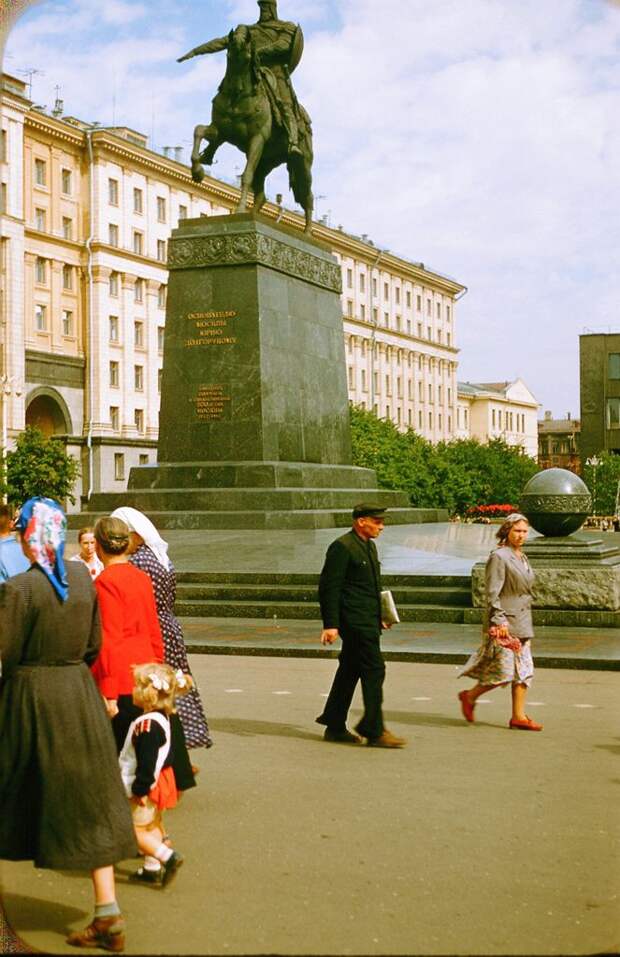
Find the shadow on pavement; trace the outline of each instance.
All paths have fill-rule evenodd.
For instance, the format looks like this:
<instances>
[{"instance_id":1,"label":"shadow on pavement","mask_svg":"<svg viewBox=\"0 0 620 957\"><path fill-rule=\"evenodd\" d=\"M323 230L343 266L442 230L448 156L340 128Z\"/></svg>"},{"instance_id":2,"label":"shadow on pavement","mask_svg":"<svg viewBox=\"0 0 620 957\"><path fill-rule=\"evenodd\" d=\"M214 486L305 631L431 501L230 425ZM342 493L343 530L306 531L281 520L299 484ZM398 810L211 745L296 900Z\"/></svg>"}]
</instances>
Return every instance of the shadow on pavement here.
<instances>
[{"instance_id":1,"label":"shadow on pavement","mask_svg":"<svg viewBox=\"0 0 620 957\"><path fill-rule=\"evenodd\" d=\"M22 933L32 930L45 930L65 936L71 924L89 917L89 912L78 908L66 906L56 901L43 900L5 892L2 899L7 912L11 914L12 920L19 925Z\"/></svg>"},{"instance_id":2,"label":"shadow on pavement","mask_svg":"<svg viewBox=\"0 0 620 957\"><path fill-rule=\"evenodd\" d=\"M417 725L425 725L451 727L468 727L467 721L460 717L451 717L441 714L401 711L387 711L383 713L386 721L392 721L404 724ZM501 724L476 720L473 726L492 728L504 728L505 724Z\"/></svg>"},{"instance_id":3,"label":"shadow on pavement","mask_svg":"<svg viewBox=\"0 0 620 957\"><path fill-rule=\"evenodd\" d=\"M209 726L211 730L231 733L242 736L264 735L282 737L291 737L314 741L320 741L319 732L312 733L291 725L257 720L237 719L217 719L209 718Z\"/></svg>"}]
</instances>

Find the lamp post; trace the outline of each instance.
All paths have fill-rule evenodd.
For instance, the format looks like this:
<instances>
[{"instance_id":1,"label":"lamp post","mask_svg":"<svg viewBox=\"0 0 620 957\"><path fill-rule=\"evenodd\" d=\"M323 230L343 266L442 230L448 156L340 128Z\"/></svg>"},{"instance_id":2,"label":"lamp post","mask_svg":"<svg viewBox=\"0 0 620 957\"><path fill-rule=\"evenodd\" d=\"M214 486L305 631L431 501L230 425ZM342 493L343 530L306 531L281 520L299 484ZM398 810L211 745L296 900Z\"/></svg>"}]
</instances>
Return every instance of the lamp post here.
<instances>
[{"instance_id":1,"label":"lamp post","mask_svg":"<svg viewBox=\"0 0 620 957\"><path fill-rule=\"evenodd\" d=\"M0 375L0 391L2 398L2 443L1 458L2 466L4 466L8 442L8 405L10 397L18 397L22 394L23 388L21 381L16 377L5 375ZM3 499L6 500L6 495Z\"/></svg>"},{"instance_id":2,"label":"lamp post","mask_svg":"<svg viewBox=\"0 0 620 957\"><path fill-rule=\"evenodd\" d=\"M602 460L598 456L594 455L586 459L586 464L593 469L593 517L596 522L597 504L597 496L596 489L597 471L598 467L602 464Z\"/></svg>"}]
</instances>

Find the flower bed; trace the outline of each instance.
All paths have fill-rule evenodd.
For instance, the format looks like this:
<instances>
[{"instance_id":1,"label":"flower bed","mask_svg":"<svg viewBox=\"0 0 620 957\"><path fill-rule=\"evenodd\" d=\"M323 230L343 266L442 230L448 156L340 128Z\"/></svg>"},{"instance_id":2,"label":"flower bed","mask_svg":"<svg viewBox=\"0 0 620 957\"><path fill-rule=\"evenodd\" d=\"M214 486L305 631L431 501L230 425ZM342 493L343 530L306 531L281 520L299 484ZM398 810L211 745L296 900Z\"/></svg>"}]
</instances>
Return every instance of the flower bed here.
<instances>
[{"instance_id":1,"label":"flower bed","mask_svg":"<svg viewBox=\"0 0 620 957\"><path fill-rule=\"evenodd\" d=\"M485 522L498 519L504 519L510 514L518 511L516 506L509 504L490 504L488 505L479 505L470 507L465 514L466 520L472 521Z\"/></svg>"}]
</instances>

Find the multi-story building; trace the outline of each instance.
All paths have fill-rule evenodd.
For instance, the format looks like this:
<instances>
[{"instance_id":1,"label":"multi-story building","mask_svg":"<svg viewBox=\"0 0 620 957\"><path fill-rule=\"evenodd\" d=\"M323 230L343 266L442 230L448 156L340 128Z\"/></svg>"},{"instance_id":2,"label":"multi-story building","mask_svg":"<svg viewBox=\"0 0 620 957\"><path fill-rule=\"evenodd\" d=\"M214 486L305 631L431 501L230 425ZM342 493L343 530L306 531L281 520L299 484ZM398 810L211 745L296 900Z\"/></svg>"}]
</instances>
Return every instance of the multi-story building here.
<instances>
[{"instance_id":1,"label":"multi-story building","mask_svg":"<svg viewBox=\"0 0 620 957\"><path fill-rule=\"evenodd\" d=\"M580 336L580 393L581 415L580 451L582 461L605 450L620 455L620 333L604 334L585 334Z\"/></svg>"},{"instance_id":2,"label":"multi-story building","mask_svg":"<svg viewBox=\"0 0 620 957\"><path fill-rule=\"evenodd\" d=\"M0 177L2 276L0 298L3 445L29 424L36 424L47 434L63 435L67 446L82 462L82 492L124 489L130 467L155 461L167 283L167 240L181 219L230 213L237 205L239 189L209 176L199 185L192 181L189 168L171 156L149 151L144 135L126 128L103 128L31 107L22 81L3 75L1 92ZM342 267L343 327L350 399L434 441L451 438L456 424L456 364L455 303L466 287L452 280L321 222L314 225L314 237L330 247ZM303 228L302 216L269 203L264 212L293 227Z\"/></svg>"},{"instance_id":3,"label":"multi-story building","mask_svg":"<svg viewBox=\"0 0 620 957\"><path fill-rule=\"evenodd\" d=\"M580 421L572 418L570 414L564 419L554 419L551 411L545 411L543 419L538 421L538 463L542 469L553 467L565 468L579 474L581 470L581 462L579 450Z\"/></svg>"},{"instance_id":4,"label":"multi-story building","mask_svg":"<svg viewBox=\"0 0 620 957\"><path fill-rule=\"evenodd\" d=\"M537 419L539 404L521 378L511 382L487 383L458 382L457 426L456 433L458 438L475 438L484 443L497 438L503 439L508 445L520 446L527 455L536 458L538 453L538 438Z\"/></svg>"}]
</instances>

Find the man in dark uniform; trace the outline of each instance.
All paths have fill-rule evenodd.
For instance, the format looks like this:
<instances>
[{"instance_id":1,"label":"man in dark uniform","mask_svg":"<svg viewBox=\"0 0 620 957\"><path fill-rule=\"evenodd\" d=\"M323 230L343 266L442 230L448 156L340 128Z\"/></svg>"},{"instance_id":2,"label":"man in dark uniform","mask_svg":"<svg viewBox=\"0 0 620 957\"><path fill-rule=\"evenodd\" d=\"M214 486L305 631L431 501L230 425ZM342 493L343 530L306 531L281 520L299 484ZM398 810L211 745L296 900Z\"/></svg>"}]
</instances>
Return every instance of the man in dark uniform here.
<instances>
[{"instance_id":1,"label":"man in dark uniform","mask_svg":"<svg viewBox=\"0 0 620 957\"><path fill-rule=\"evenodd\" d=\"M404 746L405 740L394 735L384 727L382 711L382 690L385 674L385 667L380 648L380 636L383 625L381 618L381 590L380 567L374 540L384 528L385 509L368 504L359 504L353 510L353 529L329 545L320 578L319 595L323 625L321 644L330 645L340 636L342 643L338 668L323 713L316 720L327 727L323 737L328 741L355 744L361 743L361 737L366 738L369 746L395 748ZM358 680L361 680L365 713L356 727L357 735L347 730L346 719Z\"/></svg>"}]
</instances>

